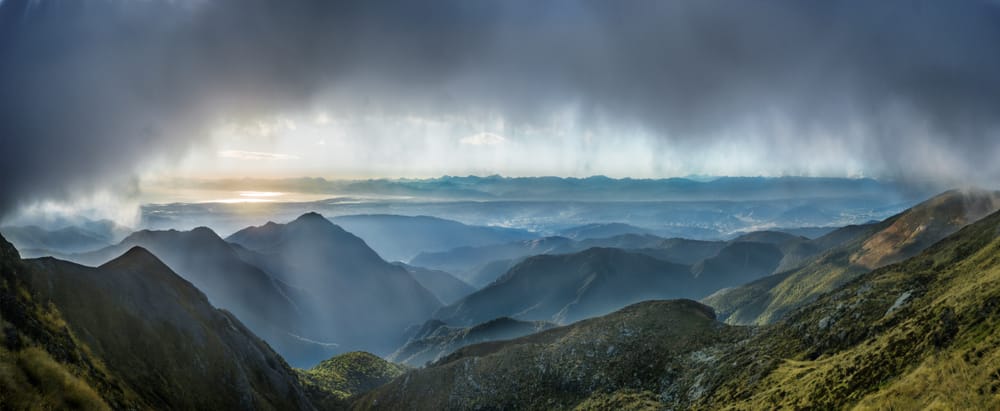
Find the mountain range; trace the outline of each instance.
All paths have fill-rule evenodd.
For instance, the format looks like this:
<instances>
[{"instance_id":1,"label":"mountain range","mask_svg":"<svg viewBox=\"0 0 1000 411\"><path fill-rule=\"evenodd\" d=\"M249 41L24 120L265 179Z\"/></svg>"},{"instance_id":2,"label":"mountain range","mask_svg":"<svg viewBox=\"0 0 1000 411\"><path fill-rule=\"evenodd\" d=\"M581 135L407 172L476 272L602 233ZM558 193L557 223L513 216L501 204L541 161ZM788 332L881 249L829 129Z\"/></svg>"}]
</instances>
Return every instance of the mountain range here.
<instances>
[{"instance_id":1,"label":"mountain range","mask_svg":"<svg viewBox=\"0 0 1000 411\"><path fill-rule=\"evenodd\" d=\"M409 216L382 214L368 214L333 217L332 221L346 230L360 237L383 258L389 261L408 261L420 252L442 251L461 246L480 246L533 238L538 235L524 230L498 227L471 226L455 221L426 216Z\"/></svg>"},{"instance_id":2,"label":"mountain range","mask_svg":"<svg viewBox=\"0 0 1000 411\"><path fill-rule=\"evenodd\" d=\"M1000 363L1000 261L1000 215L999 211L957 231L912 257L862 274L816 298L767 327L735 326L718 322L710 307L688 300L642 302L607 315L512 340L471 345L355 399L355 409L468 409L482 407L509 409L993 409L998 404L996 370Z\"/></svg>"},{"instance_id":3,"label":"mountain range","mask_svg":"<svg viewBox=\"0 0 1000 411\"><path fill-rule=\"evenodd\" d=\"M643 254L615 248L591 248L574 254L540 255L527 258L491 284L476 292L437 311L433 316L449 324L472 325L505 316L526 320L545 320L563 324L607 313L632 303L650 299L700 297L719 288L740 284L770 273L779 263L782 254L774 245L760 243L737 243L724 247L717 255L692 266L669 262Z\"/></svg>"},{"instance_id":4,"label":"mountain range","mask_svg":"<svg viewBox=\"0 0 1000 411\"><path fill-rule=\"evenodd\" d=\"M158 231L144 230L133 233L118 244L92 252L70 256L71 260L87 265L100 265L136 246L149 250L164 261L172 269L205 293L214 305L232 311L252 330L271 344L287 359L294 363L325 358L336 352L331 346L317 343L321 338L310 331L316 324L316 305L304 290L290 286L242 258L236 249L208 228L202 227L189 231Z\"/></svg>"},{"instance_id":5,"label":"mountain range","mask_svg":"<svg viewBox=\"0 0 1000 411\"><path fill-rule=\"evenodd\" d=\"M118 241L130 232L128 228L123 227L108 220L85 220L73 225L68 225L53 229L47 229L36 225L14 226L8 226L0 227L0 231L24 256L42 256L57 253L68 254L95 250L109 245Z\"/></svg>"},{"instance_id":6,"label":"mountain range","mask_svg":"<svg viewBox=\"0 0 1000 411\"><path fill-rule=\"evenodd\" d=\"M117 408L132 404L140 408L177 409L230 409L234 408L295 409L312 409L311 403L297 383L294 371L263 341L257 337L229 312L214 308L199 290L178 275L145 249L135 246L119 257L95 268L49 258L27 261L25 270L19 273L34 292L31 297L41 304L50 304L59 311L70 338L87 347L84 352L94 357L93 367L114 377L121 385L120 389L99 384L91 387L100 393L110 392L109 400L122 402L109 404Z\"/></svg>"},{"instance_id":7,"label":"mountain range","mask_svg":"<svg viewBox=\"0 0 1000 411\"><path fill-rule=\"evenodd\" d=\"M592 200L605 201L609 198L620 200L682 200L726 200L735 201L800 198L896 197L901 196L919 197L930 195L925 188L863 178L766 177L673 178L659 179L610 178L601 175L582 178L540 177L468 176L446 176L437 178L410 179L328 180L320 178L274 179L226 179L202 181L185 181L186 185L202 189L290 191L306 193L338 193L349 196L354 195L403 197L420 199L495 200L547 200L556 198L574 201Z\"/></svg>"},{"instance_id":8,"label":"mountain range","mask_svg":"<svg viewBox=\"0 0 1000 411\"><path fill-rule=\"evenodd\" d=\"M90 265L98 265L135 246L144 247L163 259L165 263L204 292L215 305L232 311L294 365L311 365L336 353L362 349L388 355L403 342L403 333L407 326L424 322L441 302L405 269L385 262L359 238L343 230L318 214L306 214L286 224L271 223L243 230L224 240L208 228L202 227L189 231L137 231L118 244L93 252L68 256L71 260ZM431 274L421 273L421 278L446 294L461 285ZM395 301L391 306L380 301Z\"/></svg>"},{"instance_id":9,"label":"mountain range","mask_svg":"<svg viewBox=\"0 0 1000 411\"><path fill-rule=\"evenodd\" d=\"M750 232L728 241L695 241L632 233L597 239L542 238L501 242L426 254L421 261L463 267L506 264L508 268L478 291L443 270L386 261L362 239L314 212L290 221L246 228L224 240L207 227L184 231L140 231L96 252L68 255L86 266L52 257L23 259L12 245L0 239L0 404L1 408L160 409L580 409L994 409L1000 402L996 374L1000 361L1000 192L957 190L943 193L883 221L843 227L811 239L780 230Z\"/></svg>"},{"instance_id":10,"label":"mountain range","mask_svg":"<svg viewBox=\"0 0 1000 411\"><path fill-rule=\"evenodd\" d=\"M227 240L259 255L268 262L263 269L282 282L306 292L314 303L313 331L326 341L335 343L341 352L363 349L378 354L387 355L405 341L403 333L408 326L423 323L442 303L429 291L419 284L406 269L386 262L361 239L316 213L307 213L286 224L268 223L261 226L247 228L231 235Z\"/></svg>"},{"instance_id":11,"label":"mountain range","mask_svg":"<svg viewBox=\"0 0 1000 411\"><path fill-rule=\"evenodd\" d=\"M829 246L837 244L799 268L783 272L737 287L721 291L702 300L718 310L720 317L732 324L765 324L773 322L807 302L873 269L911 257L966 225L1000 209L1000 192L967 190L953 190L941 194L881 222L859 226L850 226L835 231L814 241Z\"/></svg>"},{"instance_id":12,"label":"mountain range","mask_svg":"<svg viewBox=\"0 0 1000 411\"><path fill-rule=\"evenodd\" d=\"M411 260L411 264L447 271L478 287L486 286L526 257L544 254L565 254L577 252L596 247L625 249L634 252L648 255L668 261L689 265L713 256L726 246L726 241L706 241L675 238L667 239L649 234L622 234L610 237L573 240L565 237L553 236L543 238L476 247L461 247L442 252L425 252L419 254Z\"/></svg>"}]
</instances>

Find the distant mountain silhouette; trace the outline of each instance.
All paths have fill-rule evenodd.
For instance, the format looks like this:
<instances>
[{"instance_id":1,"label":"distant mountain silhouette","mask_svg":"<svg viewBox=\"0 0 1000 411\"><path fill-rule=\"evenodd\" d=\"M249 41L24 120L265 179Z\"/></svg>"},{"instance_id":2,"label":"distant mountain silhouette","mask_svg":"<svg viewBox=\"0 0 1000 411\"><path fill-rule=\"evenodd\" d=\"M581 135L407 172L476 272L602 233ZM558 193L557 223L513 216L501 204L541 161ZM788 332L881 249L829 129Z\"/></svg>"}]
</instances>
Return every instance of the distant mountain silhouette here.
<instances>
[{"instance_id":1,"label":"distant mountain silhouette","mask_svg":"<svg viewBox=\"0 0 1000 411\"><path fill-rule=\"evenodd\" d=\"M439 253L421 253L412 260L413 264L452 272L473 286L482 287L492 282L509 269L527 257L544 254L564 254L577 252L595 247L624 249L634 252L649 255L663 260L684 264L694 264L699 261L717 254L727 243L719 241L704 241L675 238L667 239L647 234L624 234L611 237L576 241L563 237L550 237L477 247L461 247Z\"/></svg>"},{"instance_id":2,"label":"distant mountain silhouette","mask_svg":"<svg viewBox=\"0 0 1000 411\"><path fill-rule=\"evenodd\" d=\"M407 262L420 252L442 251L462 246L477 246L502 243L533 238L538 236L525 230L495 227L471 226L455 221L426 216L409 216L382 214L370 214L333 217L332 221L346 230L360 237L383 258L389 261L402 261Z\"/></svg>"},{"instance_id":3,"label":"distant mountain silhouette","mask_svg":"<svg viewBox=\"0 0 1000 411\"><path fill-rule=\"evenodd\" d=\"M396 262L392 264L405 268L414 278L414 279L437 297L443 304L448 304L457 300L475 291L475 288L445 271L435 270L409 265L400 262Z\"/></svg>"},{"instance_id":4,"label":"distant mountain silhouette","mask_svg":"<svg viewBox=\"0 0 1000 411\"><path fill-rule=\"evenodd\" d=\"M419 254L410 261L413 265L438 269L453 273L474 286L482 286L496 278L489 278L486 282L476 281L474 273L485 265L495 261L517 259L533 255L561 253L573 250L574 241L564 237L545 237L542 238L482 246L464 246L440 252L424 252Z\"/></svg>"},{"instance_id":5,"label":"distant mountain silhouette","mask_svg":"<svg viewBox=\"0 0 1000 411\"><path fill-rule=\"evenodd\" d=\"M607 313L642 300L672 298L701 298L721 288L735 286L771 274L784 256L777 247L771 244L750 242L734 242L725 245L712 257L706 258L693 265L679 264L653 257L641 251L597 247L570 254L539 255L522 260L491 284L476 292L439 310L434 317L452 324L471 325L504 316L520 319L552 321L563 324ZM693 243L674 241L675 246L688 246ZM696 249L701 249L700 243L694 243Z\"/></svg>"},{"instance_id":6,"label":"distant mountain silhouette","mask_svg":"<svg viewBox=\"0 0 1000 411\"><path fill-rule=\"evenodd\" d=\"M565 229L558 231L558 235L577 240L592 238L604 238L627 234L654 234L651 230L624 223L592 223Z\"/></svg>"},{"instance_id":7,"label":"distant mountain silhouette","mask_svg":"<svg viewBox=\"0 0 1000 411\"><path fill-rule=\"evenodd\" d=\"M110 239L78 227L72 226L54 230L47 230L37 226L7 226L0 229L5 237L27 256L39 256L60 253L72 253L95 250L107 246L111 243Z\"/></svg>"}]
</instances>

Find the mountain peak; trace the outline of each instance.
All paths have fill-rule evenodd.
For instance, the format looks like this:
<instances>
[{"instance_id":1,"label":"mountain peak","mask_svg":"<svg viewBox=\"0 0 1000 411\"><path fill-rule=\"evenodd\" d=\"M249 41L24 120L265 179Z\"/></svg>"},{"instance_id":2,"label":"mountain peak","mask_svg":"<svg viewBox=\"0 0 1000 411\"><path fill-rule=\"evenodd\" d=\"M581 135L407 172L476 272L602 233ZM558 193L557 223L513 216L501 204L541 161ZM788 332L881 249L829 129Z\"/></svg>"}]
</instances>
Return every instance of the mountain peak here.
<instances>
[{"instance_id":1,"label":"mountain peak","mask_svg":"<svg viewBox=\"0 0 1000 411\"><path fill-rule=\"evenodd\" d=\"M155 267L170 270L159 258L145 248L140 246L134 246L120 256L100 266L102 268L132 268L141 267L148 268Z\"/></svg>"},{"instance_id":2,"label":"mountain peak","mask_svg":"<svg viewBox=\"0 0 1000 411\"><path fill-rule=\"evenodd\" d=\"M216 236L216 233L211 229L205 226L199 226L191 230L191 233L202 235L209 235Z\"/></svg>"},{"instance_id":3,"label":"mountain peak","mask_svg":"<svg viewBox=\"0 0 1000 411\"><path fill-rule=\"evenodd\" d=\"M318 213L313 211L309 211L311 212L304 213L293 221L323 221L330 222L325 217Z\"/></svg>"}]
</instances>

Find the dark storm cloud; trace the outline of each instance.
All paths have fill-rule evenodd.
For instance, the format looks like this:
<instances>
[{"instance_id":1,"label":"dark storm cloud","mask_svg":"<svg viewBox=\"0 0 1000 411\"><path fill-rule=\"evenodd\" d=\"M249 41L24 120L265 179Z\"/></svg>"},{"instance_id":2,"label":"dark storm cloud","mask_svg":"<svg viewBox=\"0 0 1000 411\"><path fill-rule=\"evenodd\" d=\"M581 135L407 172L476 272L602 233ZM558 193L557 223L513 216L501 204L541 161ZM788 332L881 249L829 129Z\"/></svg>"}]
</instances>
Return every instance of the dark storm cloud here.
<instances>
[{"instance_id":1,"label":"dark storm cloud","mask_svg":"<svg viewBox=\"0 0 1000 411\"><path fill-rule=\"evenodd\" d=\"M22 201L61 196L128 181L138 165L152 157L174 158L218 122L300 109L319 93L341 112L460 116L476 113L498 113L515 127L545 123L552 112L573 104L586 122L608 126L638 126L670 145L690 150L733 137L758 144L780 163L794 157L823 156L835 145L882 176L987 181L1000 177L994 157L1000 153L1000 10L995 2L955 1L728 2L706 1L620 2L588 1L521 2L517 1L363 2L234 0L150 1L5 1L0 4L0 83L1 211Z\"/></svg>"}]
</instances>

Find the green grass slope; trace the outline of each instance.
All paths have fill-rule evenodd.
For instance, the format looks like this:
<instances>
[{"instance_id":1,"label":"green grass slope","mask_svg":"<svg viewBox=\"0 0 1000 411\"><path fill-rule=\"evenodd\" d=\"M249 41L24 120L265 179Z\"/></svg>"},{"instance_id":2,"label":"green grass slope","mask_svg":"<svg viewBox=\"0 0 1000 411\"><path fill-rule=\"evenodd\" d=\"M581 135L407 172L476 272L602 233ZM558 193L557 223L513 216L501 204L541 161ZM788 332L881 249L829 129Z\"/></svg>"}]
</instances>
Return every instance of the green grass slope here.
<instances>
[{"instance_id":1,"label":"green grass slope","mask_svg":"<svg viewBox=\"0 0 1000 411\"><path fill-rule=\"evenodd\" d=\"M952 190L932 198L878 224L858 227L849 227L827 235L832 239L837 239L842 244L817 256L799 268L781 273L746 284L717 292L701 301L715 308L721 318L731 324L764 324L773 323L795 309L873 269L909 258L963 227L1000 208L1000 192L965 190Z\"/></svg>"},{"instance_id":2,"label":"green grass slope","mask_svg":"<svg viewBox=\"0 0 1000 411\"><path fill-rule=\"evenodd\" d=\"M0 236L0 323L3 337L0 341L0 409L67 409L98 410L149 407L109 372L103 363L70 331L61 313L54 306L40 302L37 295L22 278L28 268L12 245Z\"/></svg>"},{"instance_id":3,"label":"green grass slope","mask_svg":"<svg viewBox=\"0 0 1000 411\"><path fill-rule=\"evenodd\" d=\"M657 392L663 398L687 398L690 391L699 391L699 383L687 370L700 368L712 362L714 347L746 338L748 330L716 322L710 308L689 300L642 302L607 315L512 340L483 343L464 347L427 368L410 372L375 390L358 398L352 405L358 409L569 409L586 403L595 406L615 398L590 398L601 393L612 394L625 389L634 392Z\"/></svg>"},{"instance_id":4,"label":"green grass slope","mask_svg":"<svg viewBox=\"0 0 1000 411\"><path fill-rule=\"evenodd\" d=\"M200 291L176 274L146 250L137 247L98 268L87 267L51 258L31 260L25 276L43 304L52 304L63 314L68 329L89 347L108 369L153 409L314 409L296 380L295 372L264 342L258 338L230 313L214 308Z\"/></svg>"},{"instance_id":5,"label":"green grass slope","mask_svg":"<svg viewBox=\"0 0 1000 411\"><path fill-rule=\"evenodd\" d=\"M1000 213L996 213L941 241L914 258L873 271L825 295L722 357L745 371L726 378L697 407L707 409L997 409L1000 405L1000 232Z\"/></svg>"},{"instance_id":6,"label":"green grass slope","mask_svg":"<svg viewBox=\"0 0 1000 411\"><path fill-rule=\"evenodd\" d=\"M911 258L860 275L791 312L781 321L762 327L734 327L717 322L708 307L686 300L643 302L611 314L513 340L470 345L424 369L412 371L356 399L351 405L357 409L697 409L710 410L811 409L1000 409L1000 211L966 227Z\"/></svg>"},{"instance_id":7,"label":"green grass slope","mask_svg":"<svg viewBox=\"0 0 1000 411\"><path fill-rule=\"evenodd\" d=\"M481 342L512 339L520 337L554 327L554 323L542 321L521 321L506 317L502 317L470 327L461 327L449 326L438 320L431 320L426 323L402 346L387 358L413 367L419 367L436 360L457 350L462 347Z\"/></svg>"},{"instance_id":8,"label":"green grass slope","mask_svg":"<svg viewBox=\"0 0 1000 411\"><path fill-rule=\"evenodd\" d=\"M345 400L350 397L364 393L384 384L401 375L406 371L407 367L387 361L375 355L365 352L350 352L332 357L307 370L297 370L299 379L302 384L310 393L310 398L319 399L319 403L327 409L338 409L346 406Z\"/></svg>"}]
</instances>

